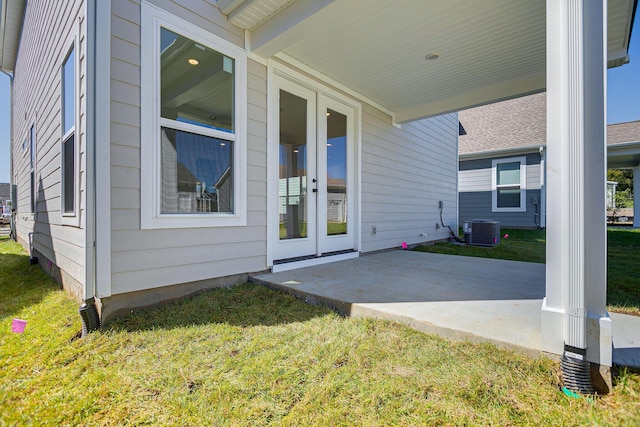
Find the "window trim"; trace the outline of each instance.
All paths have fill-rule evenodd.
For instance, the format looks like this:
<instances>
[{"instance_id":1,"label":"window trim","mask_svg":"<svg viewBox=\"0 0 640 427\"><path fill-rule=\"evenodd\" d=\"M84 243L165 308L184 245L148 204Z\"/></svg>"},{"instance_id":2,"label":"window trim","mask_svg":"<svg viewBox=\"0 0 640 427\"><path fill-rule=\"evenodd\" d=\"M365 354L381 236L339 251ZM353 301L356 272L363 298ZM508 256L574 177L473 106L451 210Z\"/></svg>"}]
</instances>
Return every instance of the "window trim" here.
<instances>
[{"instance_id":1,"label":"window trim","mask_svg":"<svg viewBox=\"0 0 640 427\"><path fill-rule=\"evenodd\" d=\"M526 159L525 155L520 157L504 158L492 160L492 167L491 171L492 177L492 212L526 212ZM504 207L502 208L497 206L497 194L499 188L514 187L516 185L509 185L497 186L497 165L505 163L515 163L520 162L520 183L519 187L520 191L520 207Z\"/></svg>"},{"instance_id":2,"label":"window trim","mask_svg":"<svg viewBox=\"0 0 640 427\"><path fill-rule=\"evenodd\" d=\"M150 4L143 0L141 4L141 75L150 77L141 80L141 207L141 229L214 227L227 226L245 226L247 222L246 203L247 193L247 51L215 35L157 7ZM162 118L160 110L160 27L168 29L234 59L234 132L225 132ZM170 122L169 128L187 131L228 140L233 142L233 213L209 213L161 214L160 190L161 156L160 138L161 126Z\"/></svg>"},{"instance_id":3,"label":"window trim","mask_svg":"<svg viewBox=\"0 0 640 427\"><path fill-rule=\"evenodd\" d=\"M79 30L77 29L71 36L67 42L65 51L60 63L60 70L59 74L61 79L60 88L60 133L60 212L62 225L80 227L80 194L81 190L80 175L80 137L79 133L80 113L79 99L80 95L80 55ZM65 100L64 95L65 90L64 85L64 66L72 51L74 54L73 62L74 78L73 114L74 120L73 125L69 131L64 132L64 104ZM73 137L74 150L73 193L74 197L73 204L73 211L65 212L65 179L64 177L65 147L68 142Z\"/></svg>"}]
</instances>

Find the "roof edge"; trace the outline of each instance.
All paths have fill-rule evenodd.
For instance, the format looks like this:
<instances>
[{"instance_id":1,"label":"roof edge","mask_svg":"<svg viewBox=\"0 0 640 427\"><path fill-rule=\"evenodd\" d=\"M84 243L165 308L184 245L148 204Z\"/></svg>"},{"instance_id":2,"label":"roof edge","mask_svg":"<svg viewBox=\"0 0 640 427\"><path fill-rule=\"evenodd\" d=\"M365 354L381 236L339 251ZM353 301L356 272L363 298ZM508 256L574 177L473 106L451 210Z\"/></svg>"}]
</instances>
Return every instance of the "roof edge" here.
<instances>
[{"instance_id":1,"label":"roof edge","mask_svg":"<svg viewBox=\"0 0 640 427\"><path fill-rule=\"evenodd\" d=\"M541 145L536 145L523 147L511 148L506 148L495 150L479 152L463 153L459 153L459 160L473 160L477 159L490 158L498 156L518 154L532 153L539 152L541 148L545 148L545 144Z\"/></svg>"},{"instance_id":2,"label":"roof edge","mask_svg":"<svg viewBox=\"0 0 640 427\"><path fill-rule=\"evenodd\" d=\"M20 37L23 25L26 0L2 0L0 14L0 70L7 72L12 72L14 71Z\"/></svg>"}]
</instances>

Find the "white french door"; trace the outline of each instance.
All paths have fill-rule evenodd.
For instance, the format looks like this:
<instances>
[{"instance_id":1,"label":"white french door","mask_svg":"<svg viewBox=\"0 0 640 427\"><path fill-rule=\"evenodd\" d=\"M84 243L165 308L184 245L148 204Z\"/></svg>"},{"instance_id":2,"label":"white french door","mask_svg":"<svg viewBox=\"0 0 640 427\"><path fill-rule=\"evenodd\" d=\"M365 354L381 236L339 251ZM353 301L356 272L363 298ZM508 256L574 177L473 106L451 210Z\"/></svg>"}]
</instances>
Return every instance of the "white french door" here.
<instances>
[{"instance_id":1,"label":"white french door","mask_svg":"<svg viewBox=\"0 0 640 427\"><path fill-rule=\"evenodd\" d=\"M276 238L274 260L282 260L301 257L321 256L340 251L356 249L355 135L355 108L311 88L296 83L275 74L274 79L278 101L276 117L278 151L277 186L278 214L272 225Z\"/></svg>"}]
</instances>

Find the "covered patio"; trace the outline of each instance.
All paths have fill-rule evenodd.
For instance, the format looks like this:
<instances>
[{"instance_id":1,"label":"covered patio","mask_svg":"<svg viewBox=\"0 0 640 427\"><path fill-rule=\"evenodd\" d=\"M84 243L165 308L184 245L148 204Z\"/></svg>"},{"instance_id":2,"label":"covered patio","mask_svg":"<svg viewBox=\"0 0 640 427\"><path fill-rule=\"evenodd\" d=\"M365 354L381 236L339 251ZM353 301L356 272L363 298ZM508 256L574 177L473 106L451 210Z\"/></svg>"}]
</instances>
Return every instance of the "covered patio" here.
<instances>
[{"instance_id":1,"label":"covered patio","mask_svg":"<svg viewBox=\"0 0 640 427\"><path fill-rule=\"evenodd\" d=\"M329 266L319 265L281 272L254 275L250 278L252 282L291 293L310 303L328 305L344 315L379 318L398 321L424 332L437 334L451 339L493 343L501 347L511 348L535 355L543 350L541 342L541 311L545 288L545 265L541 264L396 250L366 255L357 258L333 263ZM612 321L613 335L613 364L640 368L640 317L609 313Z\"/></svg>"},{"instance_id":2,"label":"covered patio","mask_svg":"<svg viewBox=\"0 0 640 427\"><path fill-rule=\"evenodd\" d=\"M563 356L564 367L579 366L582 375L588 376L589 362L610 385L613 359L613 324L606 308L606 219L605 208L606 134L606 68L625 65L637 0L611 0L607 2L580 0L533 2L502 0L488 3L448 2L413 0L372 5L354 0L336 1L280 0L272 3L260 0L226 0L217 2L229 21L251 32L247 46L254 54L290 64L307 73L318 76L389 114L394 125L547 90L547 266L536 266L528 293L517 297L511 293L515 282L509 281L489 292L477 289L456 299L457 282L438 290L435 301L416 299L432 305L423 312L436 313L437 304L447 304L438 316L424 318L423 323L436 325L446 310L477 313L464 324L439 322L444 327L490 338L508 335L505 331L525 309L512 303L520 300L533 314L527 318L528 331L510 338L506 342ZM397 301L397 276L391 275L376 293L368 289L372 283L363 283L362 295L386 294L395 298L379 301L359 298L345 299L351 313L372 310L376 304L406 304L416 297ZM294 288L311 270L302 269L272 281ZM347 269L339 287L348 288L364 272ZM459 280L467 291L474 289L474 280ZM441 273L458 271L458 259ZM448 320L460 322L466 317L452 313ZM376 275L395 269L392 263L377 271ZM500 276L488 276L486 282L500 283ZM421 276L434 277L434 272L421 270ZM507 268L502 277L519 273ZM369 265L368 257L354 263ZM331 274L337 274L338 267L331 266ZM496 319L506 319L496 327ZM480 313L494 313L481 318Z\"/></svg>"}]
</instances>

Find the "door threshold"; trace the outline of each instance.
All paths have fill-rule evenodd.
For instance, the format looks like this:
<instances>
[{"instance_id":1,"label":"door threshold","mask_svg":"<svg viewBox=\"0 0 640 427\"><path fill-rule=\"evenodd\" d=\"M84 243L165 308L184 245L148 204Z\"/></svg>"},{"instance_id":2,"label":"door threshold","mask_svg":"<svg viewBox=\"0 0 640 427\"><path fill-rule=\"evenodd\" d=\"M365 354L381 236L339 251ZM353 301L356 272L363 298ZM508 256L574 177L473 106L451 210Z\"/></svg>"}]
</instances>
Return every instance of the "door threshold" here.
<instances>
[{"instance_id":1,"label":"door threshold","mask_svg":"<svg viewBox=\"0 0 640 427\"><path fill-rule=\"evenodd\" d=\"M272 273L281 272L301 268L318 265L356 258L359 257L359 252L355 250L348 250L344 251L338 251L324 254L320 256L306 256L274 261L274 265L272 267Z\"/></svg>"}]
</instances>

